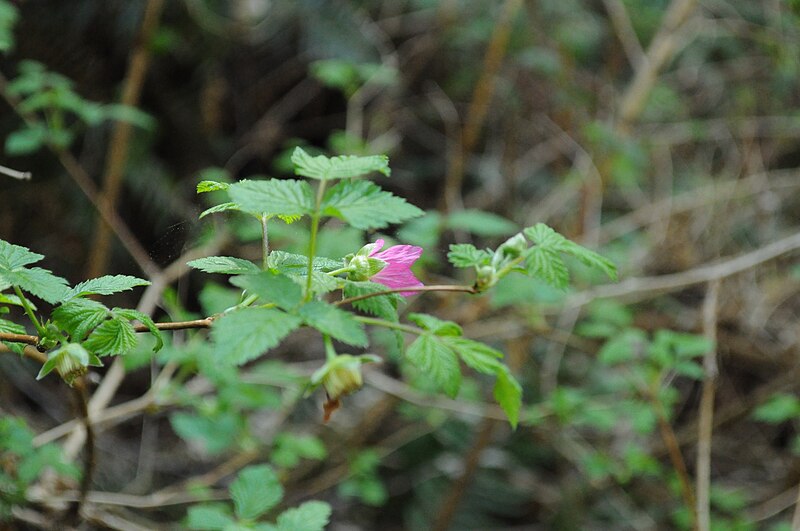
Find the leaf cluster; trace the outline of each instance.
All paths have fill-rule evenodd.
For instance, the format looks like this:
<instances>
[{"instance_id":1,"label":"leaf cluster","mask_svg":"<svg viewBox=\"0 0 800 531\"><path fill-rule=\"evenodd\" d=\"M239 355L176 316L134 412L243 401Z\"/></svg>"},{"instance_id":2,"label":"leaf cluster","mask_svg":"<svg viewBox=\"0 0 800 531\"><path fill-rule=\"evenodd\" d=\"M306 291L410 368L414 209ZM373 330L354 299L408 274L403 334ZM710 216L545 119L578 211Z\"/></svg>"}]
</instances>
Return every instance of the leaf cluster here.
<instances>
[{"instance_id":1,"label":"leaf cluster","mask_svg":"<svg viewBox=\"0 0 800 531\"><path fill-rule=\"evenodd\" d=\"M317 501L308 501L297 507L288 509L280 513L273 523L260 522L262 518L277 506L285 494L276 473L268 465L255 465L243 469L229 487L229 491L233 504L233 511L228 504L198 504L189 509L186 520L186 525L188 529L230 531L239 530L272 531L322 531L329 521L331 509L328 503Z\"/></svg>"}]
</instances>

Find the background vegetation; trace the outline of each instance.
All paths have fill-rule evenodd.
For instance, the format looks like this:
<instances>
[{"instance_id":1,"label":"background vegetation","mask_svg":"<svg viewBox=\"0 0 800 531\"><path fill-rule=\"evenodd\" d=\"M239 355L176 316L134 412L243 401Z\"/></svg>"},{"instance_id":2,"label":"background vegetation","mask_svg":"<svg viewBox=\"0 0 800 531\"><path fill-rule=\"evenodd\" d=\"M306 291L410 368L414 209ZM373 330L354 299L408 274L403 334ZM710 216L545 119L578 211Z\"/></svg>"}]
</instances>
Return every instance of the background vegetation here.
<instances>
[{"instance_id":1,"label":"background vegetation","mask_svg":"<svg viewBox=\"0 0 800 531\"><path fill-rule=\"evenodd\" d=\"M110 368L92 373L95 473L84 506L88 528L150 529L189 523L186 509L227 500L249 477L284 486L276 513L316 498L332 505L331 529L790 529L798 496L798 343L800 216L800 4L793 0L571 0L217 1L0 1L3 166L32 173L31 181L0 174L0 238L46 254L45 266L74 282L106 273L145 276L152 287L111 297L112 302L153 314L156 321L207 317L236 302L239 293L224 280L185 267L191 258L219 253L259 260L259 226L237 216L197 218L208 205L194 193L199 180L291 175L289 156L294 145L331 154L389 154L393 176L386 186L429 213L383 236L425 248L416 272L426 284L472 283L471 273L452 269L444 258L450 242L494 247L521 228L543 222L615 261L622 281L613 285L579 265L567 291L509 275L484 298L449 292L415 295L403 311L425 311L462 324L465 335L503 350L525 393L519 427L511 431L482 376L470 375L456 401L431 394L429 381L393 361L366 369L365 387L324 425L318 395L303 399L303 383L324 357L322 344L299 333L255 362L228 372L202 360L205 332L177 331L154 360L148 342ZM55 377L36 382L38 363L5 352L0 358L0 510L16 527L48 527L49 517L77 499L85 445L67 387ZM328 224L318 254L339 258L366 243L360 232ZM274 228L273 246L300 250L309 236L297 225ZM392 340L379 353L392 359Z\"/></svg>"}]
</instances>

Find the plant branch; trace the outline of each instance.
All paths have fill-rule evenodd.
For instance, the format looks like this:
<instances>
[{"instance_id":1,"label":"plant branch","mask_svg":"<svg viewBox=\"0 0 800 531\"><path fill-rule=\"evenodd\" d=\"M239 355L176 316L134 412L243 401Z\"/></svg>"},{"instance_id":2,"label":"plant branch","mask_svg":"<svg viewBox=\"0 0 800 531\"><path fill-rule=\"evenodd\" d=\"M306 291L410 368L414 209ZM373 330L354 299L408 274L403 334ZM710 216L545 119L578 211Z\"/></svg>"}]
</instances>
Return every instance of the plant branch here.
<instances>
[{"instance_id":1,"label":"plant branch","mask_svg":"<svg viewBox=\"0 0 800 531\"><path fill-rule=\"evenodd\" d=\"M13 289L20 301L26 314L36 329L39 336L43 336L45 333L45 329L36 317L30 304L26 297L24 295L22 291L18 286L14 285Z\"/></svg>"},{"instance_id":2,"label":"plant branch","mask_svg":"<svg viewBox=\"0 0 800 531\"><path fill-rule=\"evenodd\" d=\"M29 172L24 172L16 170L0 165L0 174L2 174L18 180L30 180L33 175Z\"/></svg>"},{"instance_id":3,"label":"plant branch","mask_svg":"<svg viewBox=\"0 0 800 531\"><path fill-rule=\"evenodd\" d=\"M405 292L432 292L436 291L453 292L464 292L474 294L478 292L474 286L458 285L432 285L428 286L417 286L393 289L350 297L334 302L333 305L341 305L348 304L373 297Z\"/></svg>"},{"instance_id":4,"label":"plant branch","mask_svg":"<svg viewBox=\"0 0 800 531\"><path fill-rule=\"evenodd\" d=\"M629 278L621 283L604 285L582 292L578 292L567 299L567 306L581 306L598 298L640 298L647 295L678 290L692 285L704 283L717 279L722 279L742 272L783 255L800 250L800 231L750 252L731 258L722 260L677 273L652 277Z\"/></svg>"},{"instance_id":5,"label":"plant branch","mask_svg":"<svg viewBox=\"0 0 800 531\"><path fill-rule=\"evenodd\" d=\"M150 42L158 24L165 0L148 0L144 10L143 18L129 62L127 74L123 86L120 104L131 107L136 106L139 101L145 77L150 61ZM105 210L114 211L120 192L129 149L132 125L125 121L117 121L114 125L109 145L103 177L103 190L99 198ZM105 271L109 257L111 229L102 216L97 221L94 238L88 263L88 277L93 278L100 275Z\"/></svg>"},{"instance_id":6,"label":"plant branch","mask_svg":"<svg viewBox=\"0 0 800 531\"><path fill-rule=\"evenodd\" d=\"M709 283L703 307L703 328L704 334L713 344L712 348L705 354L703 362L705 372L705 376L702 387L698 425L698 439L696 463L697 527L699 531L710 531L710 504L711 446L713 429L714 403L718 370L716 356L716 336L718 307L720 284L720 280L714 280Z\"/></svg>"},{"instance_id":7,"label":"plant branch","mask_svg":"<svg viewBox=\"0 0 800 531\"><path fill-rule=\"evenodd\" d=\"M313 264L316 251L317 236L321 214L320 209L327 182L327 180L322 179L319 184L316 195L314 212L311 218L311 223L308 252L308 259L307 276L305 300L310 301L312 297Z\"/></svg>"}]
</instances>

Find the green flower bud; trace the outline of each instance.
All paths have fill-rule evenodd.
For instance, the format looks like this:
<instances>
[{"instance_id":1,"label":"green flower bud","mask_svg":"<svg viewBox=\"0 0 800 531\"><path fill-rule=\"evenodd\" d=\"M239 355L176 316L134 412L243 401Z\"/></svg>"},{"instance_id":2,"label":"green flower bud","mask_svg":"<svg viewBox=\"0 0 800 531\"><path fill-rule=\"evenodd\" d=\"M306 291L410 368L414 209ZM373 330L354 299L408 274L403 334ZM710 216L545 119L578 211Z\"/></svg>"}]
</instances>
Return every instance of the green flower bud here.
<instances>
[{"instance_id":1,"label":"green flower bud","mask_svg":"<svg viewBox=\"0 0 800 531\"><path fill-rule=\"evenodd\" d=\"M89 353L82 345L75 343L70 343L57 350L50 353L47 360L40 371L37 380L42 378L55 369L66 383L72 387L75 379L85 374L88 370L88 366L102 366L102 363L96 355Z\"/></svg>"},{"instance_id":2,"label":"green flower bud","mask_svg":"<svg viewBox=\"0 0 800 531\"><path fill-rule=\"evenodd\" d=\"M381 260L357 254L352 258L347 265L353 269L348 273L348 277L350 280L361 281L366 281L378 273L387 266L387 263Z\"/></svg>"},{"instance_id":3,"label":"green flower bud","mask_svg":"<svg viewBox=\"0 0 800 531\"><path fill-rule=\"evenodd\" d=\"M499 268L506 264L507 262L520 256L528 247L528 243L522 233L517 233L516 235L510 238L498 247L494 254L492 261L492 265Z\"/></svg>"},{"instance_id":4,"label":"green flower bud","mask_svg":"<svg viewBox=\"0 0 800 531\"><path fill-rule=\"evenodd\" d=\"M475 287L479 293L493 286L498 280L495 268L493 266L486 265L477 267Z\"/></svg>"},{"instance_id":5,"label":"green flower bud","mask_svg":"<svg viewBox=\"0 0 800 531\"><path fill-rule=\"evenodd\" d=\"M372 355L365 355L355 356L343 354L330 359L312 375L311 380L312 389L321 384L326 392L326 400L323 406L324 410L324 422L328 421L331 415L340 405L339 399L360 389L363 385L363 379L360 366L364 363L381 361L379 357Z\"/></svg>"}]
</instances>

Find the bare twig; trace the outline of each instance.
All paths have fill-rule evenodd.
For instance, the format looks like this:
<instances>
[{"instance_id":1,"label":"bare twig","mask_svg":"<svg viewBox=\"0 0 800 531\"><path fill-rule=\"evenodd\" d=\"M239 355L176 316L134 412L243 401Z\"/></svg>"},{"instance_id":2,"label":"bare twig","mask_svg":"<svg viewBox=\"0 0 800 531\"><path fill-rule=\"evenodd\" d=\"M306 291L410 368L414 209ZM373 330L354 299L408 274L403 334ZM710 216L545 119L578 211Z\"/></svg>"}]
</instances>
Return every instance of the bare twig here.
<instances>
[{"instance_id":1,"label":"bare twig","mask_svg":"<svg viewBox=\"0 0 800 531\"><path fill-rule=\"evenodd\" d=\"M629 62L633 68L638 68L641 63L645 60L645 55L634 29L624 4L621 0L603 0L605 8L608 13L611 23L624 50Z\"/></svg>"},{"instance_id":2,"label":"bare twig","mask_svg":"<svg viewBox=\"0 0 800 531\"><path fill-rule=\"evenodd\" d=\"M0 165L0 174L1 174L20 180L30 180L32 176L31 172L24 172L16 170Z\"/></svg>"},{"instance_id":3,"label":"bare twig","mask_svg":"<svg viewBox=\"0 0 800 531\"><path fill-rule=\"evenodd\" d=\"M678 273L651 277L630 278L617 284L609 284L572 295L567 301L568 306L582 306L597 298L619 298L634 299L649 296L653 294L678 290L690 286L728 277L750 269L783 255L800 249L800 233L795 233L758 249L733 258L723 260Z\"/></svg>"},{"instance_id":4,"label":"bare twig","mask_svg":"<svg viewBox=\"0 0 800 531\"><path fill-rule=\"evenodd\" d=\"M165 0L148 0L144 13L136 44L131 54L126 77L123 87L120 103L127 106L134 106L138 103L150 59L150 41L157 26ZM112 211L119 195L128 151L132 125L125 121L117 121L114 127L109 145L103 180L103 192L99 198L105 210ZM101 217L97 222L94 241L92 245L88 265L88 277L92 278L101 275L105 270L109 255L111 228Z\"/></svg>"},{"instance_id":5,"label":"bare twig","mask_svg":"<svg viewBox=\"0 0 800 531\"><path fill-rule=\"evenodd\" d=\"M619 117L617 124L619 130L626 130L636 119L641 113L649 95L657 80L658 73L674 55L675 50L679 44L678 33L695 7L697 0L673 0L667 9L659 29L648 47L644 60L640 62L633 79L622 98Z\"/></svg>"},{"instance_id":6,"label":"bare twig","mask_svg":"<svg viewBox=\"0 0 800 531\"><path fill-rule=\"evenodd\" d=\"M445 179L444 205L445 210L450 211L460 208L461 202L461 193L466 161L477 142L487 114L496 83L496 75L502 65L510 36L514 16L522 4L522 0L506 0L502 7L501 13L494 27L493 33L484 57L483 67L481 73L473 92L460 140L461 150L455 150L449 162Z\"/></svg>"},{"instance_id":7,"label":"bare twig","mask_svg":"<svg viewBox=\"0 0 800 531\"><path fill-rule=\"evenodd\" d=\"M720 280L716 279L709 283L703 309L703 328L705 337L709 339L713 345L704 357L705 378L703 382L698 424L698 440L696 464L697 526L699 531L710 531L710 503L711 445L713 428L714 402L718 370L716 358L716 334Z\"/></svg>"}]
</instances>

